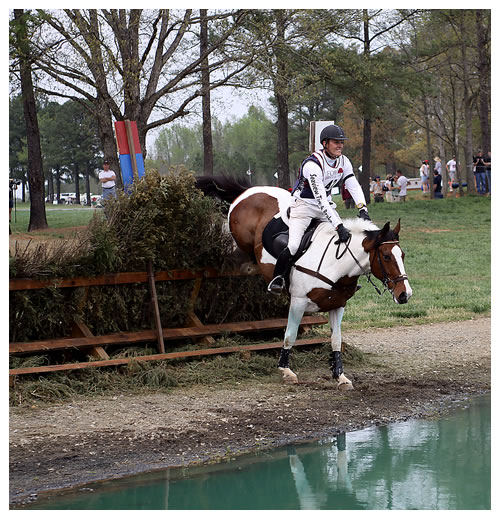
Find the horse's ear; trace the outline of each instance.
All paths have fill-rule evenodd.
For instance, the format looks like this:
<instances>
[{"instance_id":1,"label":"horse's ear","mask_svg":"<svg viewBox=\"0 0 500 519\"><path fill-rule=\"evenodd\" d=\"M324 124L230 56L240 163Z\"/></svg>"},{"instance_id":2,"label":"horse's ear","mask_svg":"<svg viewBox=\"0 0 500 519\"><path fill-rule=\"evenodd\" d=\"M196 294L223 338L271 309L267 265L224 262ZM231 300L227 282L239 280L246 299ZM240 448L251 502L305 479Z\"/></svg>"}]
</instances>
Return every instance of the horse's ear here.
<instances>
[{"instance_id":1,"label":"horse's ear","mask_svg":"<svg viewBox=\"0 0 500 519\"><path fill-rule=\"evenodd\" d=\"M398 219L398 223L397 224L394 228L393 230L396 235L399 235L400 229L400 219Z\"/></svg>"},{"instance_id":2,"label":"horse's ear","mask_svg":"<svg viewBox=\"0 0 500 519\"><path fill-rule=\"evenodd\" d=\"M380 237L382 237L386 235L390 230L390 222L388 221L381 230L380 233Z\"/></svg>"}]
</instances>

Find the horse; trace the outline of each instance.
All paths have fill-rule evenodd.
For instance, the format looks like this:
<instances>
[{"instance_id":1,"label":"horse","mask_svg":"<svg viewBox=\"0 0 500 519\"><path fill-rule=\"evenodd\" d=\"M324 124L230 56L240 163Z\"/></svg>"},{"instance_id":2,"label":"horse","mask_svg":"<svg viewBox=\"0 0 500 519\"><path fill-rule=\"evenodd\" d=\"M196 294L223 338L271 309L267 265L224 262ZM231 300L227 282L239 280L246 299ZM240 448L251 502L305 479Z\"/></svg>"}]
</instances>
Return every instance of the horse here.
<instances>
[{"instance_id":1,"label":"horse","mask_svg":"<svg viewBox=\"0 0 500 519\"><path fill-rule=\"evenodd\" d=\"M371 279L371 273L382 282L384 289L390 292L395 304L406 304L413 294L404 266L404 253L399 245L400 219L392 230L388 221L381 229L371 221L356 218L344 220L344 224L351 232L351 239L347 244L338 242L336 231L331 224L324 222L312 227L308 237L295 257L287 282L287 287L290 297L288 320L278 365L285 382L298 383L297 375L290 369L289 355L296 339L302 316L307 312L328 312L331 331L331 349L330 364L334 381L339 389L353 389L353 383L344 375L341 350L341 325L347 301L357 292L359 276L365 275L372 284L376 286ZM246 187L240 182L224 177L212 177L210 181L216 186L216 197L223 201L230 203L227 216L229 229L238 247L253 260L268 284L272 278L277 257L288 241L283 231L273 234L282 240L281 247L273 248L280 239L270 240L270 232L286 228L289 220L289 208L292 198L290 192L279 187L261 186ZM199 184L200 188L206 192L207 180L205 176L205 185Z\"/></svg>"}]
</instances>

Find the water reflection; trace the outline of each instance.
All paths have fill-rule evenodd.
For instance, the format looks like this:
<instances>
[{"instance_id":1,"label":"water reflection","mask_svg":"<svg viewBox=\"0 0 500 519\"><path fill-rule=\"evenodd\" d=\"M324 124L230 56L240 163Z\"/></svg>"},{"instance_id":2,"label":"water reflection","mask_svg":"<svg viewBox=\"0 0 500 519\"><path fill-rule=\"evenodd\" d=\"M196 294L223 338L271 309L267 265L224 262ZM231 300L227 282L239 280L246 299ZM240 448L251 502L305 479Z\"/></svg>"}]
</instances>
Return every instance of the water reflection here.
<instances>
[{"instance_id":1,"label":"water reflection","mask_svg":"<svg viewBox=\"0 0 500 519\"><path fill-rule=\"evenodd\" d=\"M459 413L437 421L414 421L340 435L328 441L280 449L255 457L239 458L233 462L210 467L168 471L106 483L93 487L94 491L84 495L80 492L35 504L34 508L63 509L201 509L209 510L228 509L236 510L284 509L373 509L490 509L490 403L489 398L479 400Z\"/></svg>"}]
</instances>

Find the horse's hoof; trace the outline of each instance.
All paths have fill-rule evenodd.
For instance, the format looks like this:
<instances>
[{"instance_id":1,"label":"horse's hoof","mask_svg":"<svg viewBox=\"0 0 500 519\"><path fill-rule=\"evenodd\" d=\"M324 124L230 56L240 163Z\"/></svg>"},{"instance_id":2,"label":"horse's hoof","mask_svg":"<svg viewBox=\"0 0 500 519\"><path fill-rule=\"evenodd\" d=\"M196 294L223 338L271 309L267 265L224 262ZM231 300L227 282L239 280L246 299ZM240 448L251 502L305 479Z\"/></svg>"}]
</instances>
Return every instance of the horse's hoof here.
<instances>
[{"instance_id":1,"label":"horse's hoof","mask_svg":"<svg viewBox=\"0 0 500 519\"><path fill-rule=\"evenodd\" d=\"M341 374L338 378L334 379L337 383L337 388L340 390L345 391L352 390L353 388L352 382L343 374Z\"/></svg>"},{"instance_id":2,"label":"horse's hoof","mask_svg":"<svg viewBox=\"0 0 500 519\"><path fill-rule=\"evenodd\" d=\"M279 370L282 372L283 380L284 382L289 383L297 384L298 383L298 379L296 375L291 369L287 368L281 368L280 366Z\"/></svg>"}]
</instances>

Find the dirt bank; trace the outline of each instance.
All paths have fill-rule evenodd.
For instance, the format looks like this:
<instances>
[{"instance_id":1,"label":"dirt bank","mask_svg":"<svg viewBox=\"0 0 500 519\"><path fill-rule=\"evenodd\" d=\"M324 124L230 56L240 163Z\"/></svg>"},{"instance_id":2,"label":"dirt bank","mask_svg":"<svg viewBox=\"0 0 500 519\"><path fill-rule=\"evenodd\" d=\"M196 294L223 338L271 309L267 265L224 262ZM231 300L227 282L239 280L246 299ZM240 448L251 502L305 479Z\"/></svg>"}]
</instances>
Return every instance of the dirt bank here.
<instances>
[{"instance_id":1,"label":"dirt bank","mask_svg":"<svg viewBox=\"0 0 500 519\"><path fill-rule=\"evenodd\" d=\"M327 365L303 372L296 368L301 383L292 386L283 384L278 376L269 382L245 381L235 385L202 385L187 389L177 388L166 394L131 395L121 394L106 398L80 398L68 403L29 409L12 409L10 415L10 499L13 504L36 498L40 492L169 466L203 462L245 451L313 439L355 429L418 417L429 417L445 411L458 399L490 390L490 318L483 318L472 321L363 331L346 331L343 339L366 353L367 360L359 367L345 369L354 384L355 391L339 392L332 384Z\"/></svg>"}]
</instances>

